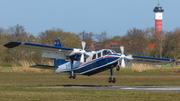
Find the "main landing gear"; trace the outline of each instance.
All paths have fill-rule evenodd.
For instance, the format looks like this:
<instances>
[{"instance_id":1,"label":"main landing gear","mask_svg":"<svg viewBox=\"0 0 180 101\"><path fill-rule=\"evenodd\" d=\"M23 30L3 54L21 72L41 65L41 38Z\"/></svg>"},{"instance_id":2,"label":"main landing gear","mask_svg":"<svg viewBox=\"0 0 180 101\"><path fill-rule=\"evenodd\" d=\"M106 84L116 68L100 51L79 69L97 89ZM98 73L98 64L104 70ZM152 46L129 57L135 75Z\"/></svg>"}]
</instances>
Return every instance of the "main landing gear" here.
<instances>
[{"instance_id":1,"label":"main landing gear","mask_svg":"<svg viewBox=\"0 0 180 101\"><path fill-rule=\"evenodd\" d=\"M116 79L112 77L109 77L108 82L111 83L111 82L114 83L116 82Z\"/></svg>"},{"instance_id":2,"label":"main landing gear","mask_svg":"<svg viewBox=\"0 0 180 101\"><path fill-rule=\"evenodd\" d=\"M76 78L76 74L72 72L68 75L71 80L71 78L75 79Z\"/></svg>"},{"instance_id":3,"label":"main landing gear","mask_svg":"<svg viewBox=\"0 0 180 101\"><path fill-rule=\"evenodd\" d=\"M71 78L75 79L76 77L75 73L73 71L73 60L70 60L71 66L71 71L68 76L70 78Z\"/></svg>"},{"instance_id":4,"label":"main landing gear","mask_svg":"<svg viewBox=\"0 0 180 101\"><path fill-rule=\"evenodd\" d=\"M111 82L114 83L117 81L115 80L117 79L113 78L113 69L114 68L110 69L111 77L109 77L108 82L111 83Z\"/></svg>"}]
</instances>

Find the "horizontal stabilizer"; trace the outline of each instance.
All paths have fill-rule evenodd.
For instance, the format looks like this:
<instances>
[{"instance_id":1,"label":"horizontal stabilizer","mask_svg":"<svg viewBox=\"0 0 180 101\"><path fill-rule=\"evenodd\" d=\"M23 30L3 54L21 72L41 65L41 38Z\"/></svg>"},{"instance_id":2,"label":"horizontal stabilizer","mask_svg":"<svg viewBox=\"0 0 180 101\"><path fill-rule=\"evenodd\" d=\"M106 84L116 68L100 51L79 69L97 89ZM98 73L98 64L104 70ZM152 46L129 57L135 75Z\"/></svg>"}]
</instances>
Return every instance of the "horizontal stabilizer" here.
<instances>
[{"instance_id":1,"label":"horizontal stabilizer","mask_svg":"<svg viewBox=\"0 0 180 101\"><path fill-rule=\"evenodd\" d=\"M45 69L54 70L58 68L57 66L53 66L45 65L38 64L30 66L30 67L34 68Z\"/></svg>"}]
</instances>

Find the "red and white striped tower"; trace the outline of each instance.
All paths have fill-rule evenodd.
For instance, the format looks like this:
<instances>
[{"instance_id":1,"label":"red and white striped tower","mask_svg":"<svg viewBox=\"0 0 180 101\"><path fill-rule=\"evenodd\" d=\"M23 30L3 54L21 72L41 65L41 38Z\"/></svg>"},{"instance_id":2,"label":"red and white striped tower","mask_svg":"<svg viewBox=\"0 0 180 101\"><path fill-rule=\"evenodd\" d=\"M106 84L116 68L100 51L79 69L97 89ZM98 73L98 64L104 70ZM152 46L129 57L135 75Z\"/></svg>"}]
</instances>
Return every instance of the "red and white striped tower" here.
<instances>
[{"instance_id":1,"label":"red and white striped tower","mask_svg":"<svg viewBox=\"0 0 180 101\"><path fill-rule=\"evenodd\" d=\"M156 34L157 38L162 38L162 24L163 14L164 10L162 8L159 3L158 4L154 9L153 12L154 10L155 16L155 22Z\"/></svg>"}]
</instances>

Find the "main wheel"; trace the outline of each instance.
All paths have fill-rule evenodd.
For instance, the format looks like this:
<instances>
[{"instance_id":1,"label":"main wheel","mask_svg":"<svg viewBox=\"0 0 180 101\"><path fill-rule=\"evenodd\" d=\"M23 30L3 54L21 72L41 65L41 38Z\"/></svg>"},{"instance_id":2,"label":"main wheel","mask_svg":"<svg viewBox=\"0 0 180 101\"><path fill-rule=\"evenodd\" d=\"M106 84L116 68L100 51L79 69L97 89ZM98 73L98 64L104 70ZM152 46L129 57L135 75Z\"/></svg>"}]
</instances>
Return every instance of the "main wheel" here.
<instances>
[{"instance_id":1,"label":"main wheel","mask_svg":"<svg viewBox=\"0 0 180 101\"><path fill-rule=\"evenodd\" d=\"M72 77L72 74L70 72L68 76L71 80Z\"/></svg>"},{"instance_id":2,"label":"main wheel","mask_svg":"<svg viewBox=\"0 0 180 101\"><path fill-rule=\"evenodd\" d=\"M113 77L112 82L115 83L116 81L115 77L114 79Z\"/></svg>"},{"instance_id":3,"label":"main wheel","mask_svg":"<svg viewBox=\"0 0 180 101\"><path fill-rule=\"evenodd\" d=\"M77 78L76 77L76 74L74 72L73 79Z\"/></svg>"},{"instance_id":4,"label":"main wheel","mask_svg":"<svg viewBox=\"0 0 180 101\"><path fill-rule=\"evenodd\" d=\"M117 72L118 71L120 70L120 66L118 64L116 67Z\"/></svg>"},{"instance_id":5,"label":"main wheel","mask_svg":"<svg viewBox=\"0 0 180 101\"><path fill-rule=\"evenodd\" d=\"M109 77L108 82L111 83L112 81L111 77Z\"/></svg>"}]
</instances>

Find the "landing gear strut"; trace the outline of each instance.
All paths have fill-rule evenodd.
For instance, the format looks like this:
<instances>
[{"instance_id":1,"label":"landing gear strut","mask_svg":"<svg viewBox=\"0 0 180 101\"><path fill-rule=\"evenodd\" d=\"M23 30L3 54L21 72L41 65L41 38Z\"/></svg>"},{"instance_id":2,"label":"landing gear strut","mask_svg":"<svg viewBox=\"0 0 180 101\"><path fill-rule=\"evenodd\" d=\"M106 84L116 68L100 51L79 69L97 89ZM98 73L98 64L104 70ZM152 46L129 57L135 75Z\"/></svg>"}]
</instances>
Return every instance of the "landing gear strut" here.
<instances>
[{"instance_id":1,"label":"landing gear strut","mask_svg":"<svg viewBox=\"0 0 180 101\"><path fill-rule=\"evenodd\" d=\"M73 60L70 60L71 66L71 72L69 74L69 78L71 78L75 79L76 77L75 73L73 71Z\"/></svg>"},{"instance_id":2,"label":"landing gear strut","mask_svg":"<svg viewBox=\"0 0 180 101\"><path fill-rule=\"evenodd\" d=\"M118 61L118 63L116 67L116 70L119 71L120 69L120 61Z\"/></svg>"},{"instance_id":3,"label":"landing gear strut","mask_svg":"<svg viewBox=\"0 0 180 101\"><path fill-rule=\"evenodd\" d=\"M114 68L110 69L111 77L109 77L108 82L111 83L111 82L114 83L117 81L115 80L117 79L113 78L113 69Z\"/></svg>"}]
</instances>

